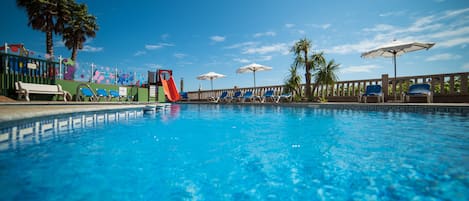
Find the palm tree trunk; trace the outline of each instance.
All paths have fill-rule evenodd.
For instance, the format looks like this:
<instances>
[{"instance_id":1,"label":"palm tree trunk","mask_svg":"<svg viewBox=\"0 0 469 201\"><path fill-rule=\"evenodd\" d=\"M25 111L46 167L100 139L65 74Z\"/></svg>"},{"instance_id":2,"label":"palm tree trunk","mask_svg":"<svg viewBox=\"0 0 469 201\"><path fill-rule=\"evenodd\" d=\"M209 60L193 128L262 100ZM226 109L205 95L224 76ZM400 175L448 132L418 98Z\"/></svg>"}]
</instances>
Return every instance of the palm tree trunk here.
<instances>
[{"instance_id":1,"label":"palm tree trunk","mask_svg":"<svg viewBox=\"0 0 469 201\"><path fill-rule=\"evenodd\" d=\"M52 24L50 24L53 20L51 15L47 15L46 18L47 27L46 28L46 53L49 54L50 58L51 61L53 57L54 56L53 45L53 33L52 33L54 29Z\"/></svg>"},{"instance_id":2,"label":"palm tree trunk","mask_svg":"<svg viewBox=\"0 0 469 201\"><path fill-rule=\"evenodd\" d=\"M75 41L73 46L72 48L72 52L71 59L74 61L76 61L77 53L78 46L77 41Z\"/></svg>"},{"instance_id":3,"label":"palm tree trunk","mask_svg":"<svg viewBox=\"0 0 469 201\"><path fill-rule=\"evenodd\" d=\"M317 89L319 84L318 83L317 81L316 83L314 83L312 90L313 92Z\"/></svg>"},{"instance_id":4,"label":"palm tree trunk","mask_svg":"<svg viewBox=\"0 0 469 201\"><path fill-rule=\"evenodd\" d=\"M311 78L310 67L308 63L307 55L307 51L304 51L305 67L305 72L306 70L305 77L306 84L305 89L305 95L308 100L311 100L312 96L311 91Z\"/></svg>"},{"instance_id":5,"label":"palm tree trunk","mask_svg":"<svg viewBox=\"0 0 469 201\"><path fill-rule=\"evenodd\" d=\"M46 34L46 53L49 54L50 57L48 58L52 58L54 54L53 49L53 40L52 31L47 31Z\"/></svg>"},{"instance_id":6,"label":"palm tree trunk","mask_svg":"<svg viewBox=\"0 0 469 201\"><path fill-rule=\"evenodd\" d=\"M328 86L329 88L327 81L325 85L326 86L325 93L323 95L323 99L325 99L325 98L328 94Z\"/></svg>"}]
</instances>

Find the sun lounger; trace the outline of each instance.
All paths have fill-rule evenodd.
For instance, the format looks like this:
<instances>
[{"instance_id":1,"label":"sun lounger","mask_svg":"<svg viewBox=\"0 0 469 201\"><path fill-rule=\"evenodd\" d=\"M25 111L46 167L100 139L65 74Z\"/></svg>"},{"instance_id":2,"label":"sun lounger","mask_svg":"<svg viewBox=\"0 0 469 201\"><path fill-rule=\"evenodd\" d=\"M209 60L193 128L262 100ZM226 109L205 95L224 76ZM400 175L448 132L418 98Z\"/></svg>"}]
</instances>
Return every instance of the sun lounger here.
<instances>
[{"instance_id":1,"label":"sun lounger","mask_svg":"<svg viewBox=\"0 0 469 201\"><path fill-rule=\"evenodd\" d=\"M109 96L106 90L107 89L103 89L97 88L96 90L96 94L98 98L98 102L102 97L106 102L108 100Z\"/></svg>"},{"instance_id":2,"label":"sun lounger","mask_svg":"<svg viewBox=\"0 0 469 201\"><path fill-rule=\"evenodd\" d=\"M424 83L422 84L414 84L409 87L408 92L404 93L403 94L402 100L406 101L404 102L408 102L410 101L410 97L426 97L427 99L427 103L432 103L433 101L433 96L432 92L430 88L431 87L430 84Z\"/></svg>"},{"instance_id":3,"label":"sun lounger","mask_svg":"<svg viewBox=\"0 0 469 201\"><path fill-rule=\"evenodd\" d=\"M251 101L251 103L254 99L252 91L246 91L242 97L241 98L242 102Z\"/></svg>"},{"instance_id":4,"label":"sun lounger","mask_svg":"<svg viewBox=\"0 0 469 201\"><path fill-rule=\"evenodd\" d=\"M184 101L188 101L189 100L188 93L189 92L180 92L180 95L181 99L180 100Z\"/></svg>"},{"instance_id":5,"label":"sun lounger","mask_svg":"<svg viewBox=\"0 0 469 201\"><path fill-rule=\"evenodd\" d=\"M364 101L364 103L367 103L367 98L370 97L377 97L377 101L379 104L380 100L382 102L384 102L384 96L383 94L381 85L368 85L366 88L365 93L359 95L358 100L358 102Z\"/></svg>"},{"instance_id":6,"label":"sun lounger","mask_svg":"<svg viewBox=\"0 0 469 201\"><path fill-rule=\"evenodd\" d=\"M273 103L275 100L274 90L267 90L264 94L263 96L256 96L256 99L259 99L260 102L263 103L266 101L271 100Z\"/></svg>"},{"instance_id":7,"label":"sun lounger","mask_svg":"<svg viewBox=\"0 0 469 201\"><path fill-rule=\"evenodd\" d=\"M86 99L84 98L89 98L89 101L97 101L98 99L94 93L94 92L90 91L92 90L88 88L80 88L81 95L77 94L77 96L80 96L80 99L84 101Z\"/></svg>"},{"instance_id":8,"label":"sun lounger","mask_svg":"<svg viewBox=\"0 0 469 201\"><path fill-rule=\"evenodd\" d=\"M228 100L232 102L233 101L239 101L242 94L241 91L237 91L232 95L234 96L228 97L226 98L227 102Z\"/></svg>"},{"instance_id":9,"label":"sun lounger","mask_svg":"<svg viewBox=\"0 0 469 201\"><path fill-rule=\"evenodd\" d=\"M290 93L285 93L281 95L276 97L276 98L275 102L278 103L282 100L285 100L291 102L292 100L292 94Z\"/></svg>"},{"instance_id":10,"label":"sun lounger","mask_svg":"<svg viewBox=\"0 0 469 201\"><path fill-rule=\"evenodd\" d=\"M114 98L118 100L120 100L119 92L115 90L109 90L109 100L112 100Z\"/></svg>"},{"instance_id":11,"label":"sun lounger","mask_svg":"<svg viewBox=\"0 0 469 201\"><path fill-rule=\"evenodd\" d=\"M217 103L221 101L225 101L227 97L228 93L229 92L225 91L218 97L214 98L213 97L209 100L212 102Z\"/></svg>"}]
</instances>

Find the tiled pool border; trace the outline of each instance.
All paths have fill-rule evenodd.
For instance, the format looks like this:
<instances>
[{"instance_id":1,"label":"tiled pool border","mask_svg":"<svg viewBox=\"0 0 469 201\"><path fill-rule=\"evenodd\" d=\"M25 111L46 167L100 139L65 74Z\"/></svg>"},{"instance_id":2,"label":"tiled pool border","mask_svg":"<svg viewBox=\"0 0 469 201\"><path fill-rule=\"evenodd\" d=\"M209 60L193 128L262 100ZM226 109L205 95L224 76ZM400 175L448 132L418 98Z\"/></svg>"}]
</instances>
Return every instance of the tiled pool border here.
<instances>
[{"instance_id":1,"label":"tiled pool border","mask_svg":"<svg viewBox=\"0 0 469 201\"><path fill-rule=\"evenodd\" d=\"M317 104L318 108L331 109L345 109L356 110L371 111L394 112L430 112L435 113L433 112L456 113L469 113L469 105L433 105L431 104L427 105L421 104L423 105L396 104L384 104L386 105L380 104Z\"/></svg>"},{"instance_id":2,"label":"tiled pool border","mask_svg":"<svg viewBox=\"0 0 469 201\"><path fill-rule=\"evenodd\" d=\"M0 151L11 148L16 149L17 146L26 142L36 144L40 143L40 139L54 137L58 131L65 131L95 127L102 124L106 124L116 122L125 121L138 118L143 117L144 111L141 109L116 109L112 110L104 110L62 114L47 116L49 118L37 117L9 122L0 129Z\"/></svg>"},{"instance_id":3,"label":"tiled pool border","mask_svg":"<svg viewBox=\"0 0 469 201\"><path fill-rule=\"evenodd\" d=\"M391 103L370 103L366 104L360 103L281 103L277 104L273 103L219 103L219 105L267 105L271 106L294 107L306 107L310 108L331 109L357 110L368 111L396 112L437 112L454 113L458 113L469 114L469 104L413 104ZM213 104L215 103L199 102L185 102L184 104Z\"/></svg>"}]
</instances>

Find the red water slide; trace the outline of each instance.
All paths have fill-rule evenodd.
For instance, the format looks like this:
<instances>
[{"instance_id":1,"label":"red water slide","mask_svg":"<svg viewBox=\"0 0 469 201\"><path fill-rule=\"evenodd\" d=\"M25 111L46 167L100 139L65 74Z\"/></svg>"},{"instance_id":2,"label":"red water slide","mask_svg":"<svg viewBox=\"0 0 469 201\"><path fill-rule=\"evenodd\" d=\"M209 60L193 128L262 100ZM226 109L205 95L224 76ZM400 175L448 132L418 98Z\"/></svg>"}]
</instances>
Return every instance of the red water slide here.
<instances>
[{"instance_id":1,"label":"red water slide","mask_svg":"<svg viewBox=\"0 0 469 201\"><path fill-rule=\"evenodd\" d=\"M171 77L167 80L161 79L162 84L164 89L164 92L168 100L172 102L176 102L176 101L180 100L180 96L174 81L172 76L169 76Z\"/></svg>"}]
</instances>

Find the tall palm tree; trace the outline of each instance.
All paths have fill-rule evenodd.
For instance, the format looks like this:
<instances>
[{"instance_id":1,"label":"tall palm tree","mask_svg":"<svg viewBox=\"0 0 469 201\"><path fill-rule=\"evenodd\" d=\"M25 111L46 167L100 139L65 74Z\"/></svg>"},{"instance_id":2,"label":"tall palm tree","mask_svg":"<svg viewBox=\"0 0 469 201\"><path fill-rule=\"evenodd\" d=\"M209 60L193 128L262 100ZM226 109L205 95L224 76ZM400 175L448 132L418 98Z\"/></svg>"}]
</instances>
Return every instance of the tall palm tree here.
<instances>
[{"instance_id":1,"label":"tall palm tree","mask_svg":"<svg viewBox=\"0 0 469 201\"><path fill-rule=\"evenodd\" d=\"M75 61L76 60L78 49L83 49L83 46L87 39L88 38L96 36L96 32L99 28L96 21L97 20L95 16L89 14L87 6L84 4L74 4L72 11L72 17L66 26L64 30L63 39L64 43L67 48L72 50L71 60Z\"/></svg>"},{"instance_id":2,"label":"tall palm tree","mask_svg":"<svg viewBox=\"0 0 469 201\"><path fill-rule=\"evenodd\" d=\"M286 93L291 92L293 92L292 96L293 95L302 97L301 96L301 78L297 73L297 67L294 65L292 65L289 70L290 73L285 81L285 85Z\"/></svg>"},{"instance_id":3,"label":"tall palm tree","mask_svg":"<svg viewBox=\"0 0 469 201\"><path fill-rule=\"evenodd\" d=\"M69 20L70 14L70 8L69 10L70 3L74 0L17 0L17 6L25 8L28 16L28 25L34 29L39 30L46 33L46 53L52 57L54 53L53 48L53 33L58 34L62 33L65 22Z\"/></svg>"},{"instance_id":4,"label":"tall palm tree","mask_svg":"<svg viewBox=\"0 0 469 201\"><path fill-rule=\"evenodd\" d=\"M301 66L305 68L305 79L306 83L305 90L305 94L308 99L312 99L311 86L311 72L310 72L313 66L312 66L310 62L308 62L308 52L310 51L311 45L311 41L305 38L303 38L294 44L290 51L294 53L296 57L294 63L295 66Z\"/></svg>"},{"instance_id":5,"label":"tall palm tree","mask_svg":"<svg viewBox=\"0 0 469 201\"><path fill-rule=\"evenodd\" d=\"M312 55L310 60L311 60L312 69L315 70L326 64L326 59L325 61L324 53L322 52L318 52L320 53L315 53ZM315 83L312 89L312 93L314 96L314 92L318 86L319 83L315 82Z\"/></svg>"},{"instance_id":6,"label":"tall palm tree","mask_svg":"<svg viewBox=\"0 0 469 201\"><path fill-rule=\"evenodd\" d=\"M334 59L329 61L330 62L325 63L319 67L317 72L314 75L316 85L322 84L326 86L326 92L322 94L324 99L325 98L325 94L329 93L328 92L329 85L333 85L338 79L337 72L339 68L340 64L335 63Z\"/></svg>"}]
</instances>

